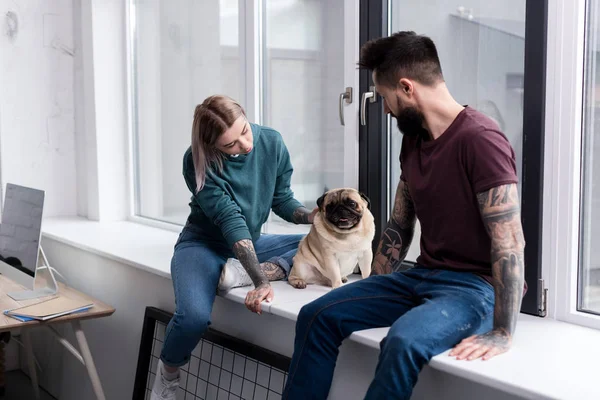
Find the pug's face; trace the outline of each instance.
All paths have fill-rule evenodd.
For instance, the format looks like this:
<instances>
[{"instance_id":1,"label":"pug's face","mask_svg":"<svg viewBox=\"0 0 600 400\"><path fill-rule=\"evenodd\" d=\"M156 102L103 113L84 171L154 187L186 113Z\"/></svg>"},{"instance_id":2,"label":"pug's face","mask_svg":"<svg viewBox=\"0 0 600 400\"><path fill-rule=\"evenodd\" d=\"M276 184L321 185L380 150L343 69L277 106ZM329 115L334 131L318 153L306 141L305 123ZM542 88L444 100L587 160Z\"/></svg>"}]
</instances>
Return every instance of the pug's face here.
<instances>
[{"instance_id":1,"label":"pug's face","mask_svg":"<svg viewBox=\"0 0 600 400\"><path fill-rule=\"evenodd\" d=\"M324 220L328 223L341 230L350 230L359 224L362 218L365 209L369 208L369 201L367 197L356 190L351 188L344 188L331 190L327 192L316 201Z\"/></svg>"}]
</instances>

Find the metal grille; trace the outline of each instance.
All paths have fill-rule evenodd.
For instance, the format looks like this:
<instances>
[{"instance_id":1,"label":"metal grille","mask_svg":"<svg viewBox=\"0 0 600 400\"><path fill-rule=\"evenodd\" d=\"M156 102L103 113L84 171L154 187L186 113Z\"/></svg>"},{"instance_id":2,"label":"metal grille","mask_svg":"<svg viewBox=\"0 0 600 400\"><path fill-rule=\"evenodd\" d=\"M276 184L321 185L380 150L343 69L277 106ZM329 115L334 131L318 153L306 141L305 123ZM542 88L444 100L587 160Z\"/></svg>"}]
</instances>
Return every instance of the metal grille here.
<instances>
[{"instance_id":1,"label":"metal grille","mask_svg":"<svg viewBox=\"0 0 600 400\"><path fill-rule=\"evenodd\" d=\"M180 369L180 383L176 400L226 400L230 399L261 400L274 400L281 399L290 359L283 356L212 330L209 330L193 351L189 362ZM151 389L156 377L158 363L165 335L167 314L162 312L158 320L149 320L147 309L145 332L143 334L133 399L150 399Z\"/></svg>"}]
</instances>

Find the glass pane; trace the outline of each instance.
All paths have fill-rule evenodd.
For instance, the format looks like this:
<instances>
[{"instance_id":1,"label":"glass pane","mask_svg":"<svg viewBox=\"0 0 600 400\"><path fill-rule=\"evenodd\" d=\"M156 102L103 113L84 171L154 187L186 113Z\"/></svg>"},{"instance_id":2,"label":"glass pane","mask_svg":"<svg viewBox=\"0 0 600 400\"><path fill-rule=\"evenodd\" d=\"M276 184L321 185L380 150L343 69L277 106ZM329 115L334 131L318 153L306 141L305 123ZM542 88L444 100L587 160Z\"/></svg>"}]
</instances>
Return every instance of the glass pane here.
<instances>
[{"instance_id":1,"label":"glass pane","mask_svg":"<svg viewBox=\"0 0 600 400\"><path fill-rule=\"evenodd\" d=\"M238 0L182 0L172 1L148 0L136 0L131 3L131 24L133 68L132 74L133 90L135 181L135 214L150 218L183 224L189 212L190 193L185 184L182 174L182 157L191 141L191 126L195 106L211 94L226 94L242 102L245 96L245 85L238 45L239 25Z\"/></svg>"},{"instance_id":2,"label":"glass pane","mask_svg":"<svg viewBox=\"0 0 600 400\"><path fill-rule=\"evenodd\" d=\"M481 111L495 120L509 140L516 153L519 179L521 179L522 149L524 50L526 0L427 0L391 0L391 22L392 32L410 30L429 36L436 44L446 84L457 101ZM393 120L390 125L391 133L391 194L390 205L392 205L400 175L399 157L402 137ZM406 261L415 261L420 252L420 229L418 225Z\"/></svg>"},{"instance_id":3,"label":"glass pane","mask_svg":"<svg viewBox=\"0 0 600 400\"><path fill-rule=\"evenodd\" d=\"M340 187L343 183L344 171L344 129L338 118L337 99L346 86L344 82L344 0L307 1L303 0L267 0L263 43L264 53L263 124L277 130L281 133L288 148L294 170L292 185L296 198L309 208L315 207L317 198L328 188ZM308 230L307 226L290 226L272 213L266 231L273 232Z\"/></svg>"},{"instance_id":4,"label":"glass pane","mask_svg":"<svg viewBox=\"0 0 600 400\"><path fill-rule=\"evenodd\" d=\"M600 237L600 78L600 60L599 56L600 46L599 36L600 30L600 20L598 16L598 0L589 0L586 52L586 59L584 81L585 96L584 101L583 157L582 164L583 171L582 190L581 228L581 238L580 245L581 249L579 291L579 304L578 308L582 311L588 311L600 314L600 247L592 244L594 239Z\"/></svg>"}]
</instances>

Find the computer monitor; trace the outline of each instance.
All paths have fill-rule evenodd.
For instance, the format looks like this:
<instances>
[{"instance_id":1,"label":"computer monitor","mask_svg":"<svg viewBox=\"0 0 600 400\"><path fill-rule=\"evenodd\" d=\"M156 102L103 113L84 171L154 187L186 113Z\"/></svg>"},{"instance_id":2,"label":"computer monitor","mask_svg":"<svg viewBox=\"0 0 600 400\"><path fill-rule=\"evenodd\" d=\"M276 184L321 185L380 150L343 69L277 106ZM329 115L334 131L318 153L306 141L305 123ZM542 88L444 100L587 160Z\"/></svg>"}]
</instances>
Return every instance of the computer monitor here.
<instances>
[{"instance_id":1,"label":"computer monitor","mask_svg":"<svg viewBox=\"0 0 600 400\"><path fill-rule=\"evenodd\" d=\"M35 284L43 276L36 276L39 272L41 229L45 192L40 190L8 183L6 187L5 196L0 227L0 273L24 286L28 290L7 294L16 300L22 300L46 296L56 293L56 282L48 267L44 269L51 275L41 274L45 277L43 284Z\"/></svg>"}]
</instances>

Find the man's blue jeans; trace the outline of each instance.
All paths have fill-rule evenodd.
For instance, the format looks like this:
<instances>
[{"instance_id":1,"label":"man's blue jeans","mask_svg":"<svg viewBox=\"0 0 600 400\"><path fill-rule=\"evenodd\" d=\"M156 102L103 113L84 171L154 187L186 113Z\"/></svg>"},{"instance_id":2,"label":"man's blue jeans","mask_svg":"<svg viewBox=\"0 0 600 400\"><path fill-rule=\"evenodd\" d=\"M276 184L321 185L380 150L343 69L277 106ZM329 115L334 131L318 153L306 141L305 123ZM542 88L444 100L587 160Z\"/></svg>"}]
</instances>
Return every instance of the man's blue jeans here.
<instances>
[{"instance_id":1,"label":"man's blue jeans","mask_svg":"<svg viewBox=\"0 0 600 400\"><path fill-rule=\"evenodd\" d=\"M176 308L174 315L167 327L161 355L162 360L167 366L178 367L187 363L193 350L210 324L210 317L216 295L219 278L226 259L234 256L231 250L221 246L212 245L199 239L198 234L186 226L182 231L175 246L174 254L171 261L171 273L174 289ZM259 262L269 261L277 264L283 268L288 276L300 240L305 235L262 235L254 244Z\"/></svg>"},{"instance_id":2,"label":"man's blue jeans","mask_svg":"<svg viewBox=\"0 0 600 400\"><path fill-rule=\"evenodd\" d=\"M326 399L330 388L340 344L353 332L370 328L391 326L388 335L380 344L380 354L374 378L366 394L366 399L409 399L422 367L434 356L452 347L468 336L489 331L493 326L494 288L481 277L470 273L428 269L418 266L412 269L387 275L374 276L336 289L303 307L297 320L294 352L283 398L290 400Z\"/></svg>"}]
</instances>

